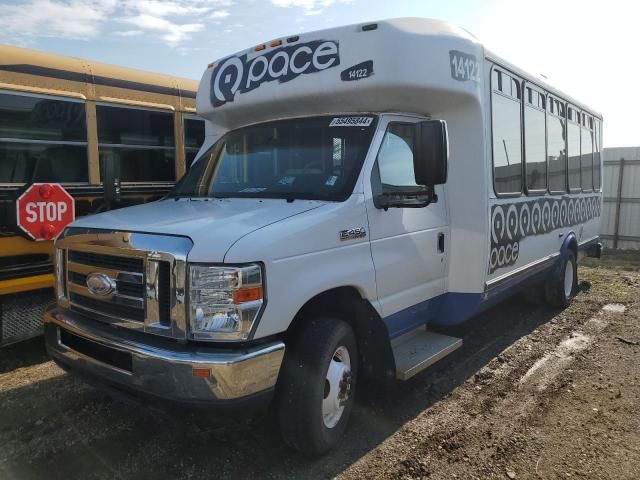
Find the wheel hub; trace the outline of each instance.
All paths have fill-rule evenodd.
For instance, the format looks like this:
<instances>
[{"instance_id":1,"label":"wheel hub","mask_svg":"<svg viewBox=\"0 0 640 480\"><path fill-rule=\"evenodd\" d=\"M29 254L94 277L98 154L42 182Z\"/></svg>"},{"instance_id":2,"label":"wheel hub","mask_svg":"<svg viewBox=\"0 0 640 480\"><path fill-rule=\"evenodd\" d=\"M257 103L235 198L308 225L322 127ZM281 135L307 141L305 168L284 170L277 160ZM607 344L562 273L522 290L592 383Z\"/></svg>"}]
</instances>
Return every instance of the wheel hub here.
<instances>
[{"instance_id":1,"label":"wheel hub","mask_svg":"<svg viewBox=\"0 0 640 480\"><path fill-rule=\"evenodd\" d=\"M341 346L336 349L329 364L325 380L324 395L322 406L323 421L326 427L331 428L335 427L342 417L346 403L350 397L352 380L350 356L348 351L345 346Z\"/></svg>"}]
</instances>

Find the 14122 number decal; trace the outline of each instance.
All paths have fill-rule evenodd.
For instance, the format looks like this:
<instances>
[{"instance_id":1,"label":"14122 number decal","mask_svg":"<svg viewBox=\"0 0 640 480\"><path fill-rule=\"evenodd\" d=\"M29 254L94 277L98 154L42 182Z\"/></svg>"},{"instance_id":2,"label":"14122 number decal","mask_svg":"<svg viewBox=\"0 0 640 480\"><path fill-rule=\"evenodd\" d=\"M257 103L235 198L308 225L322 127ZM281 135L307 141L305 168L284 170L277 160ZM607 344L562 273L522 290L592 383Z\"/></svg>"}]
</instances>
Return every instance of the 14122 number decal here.
<instances>
[{"instance_id":1,"label":"14122 number decal","mask_svg":"<svg viewBox=\"0 0 640 480\"><path fill-rule=\"evenodd\" d=\"M370 77L373 73L373 61L369 60L353 66L341 72L341 81L354 81L359 80Z\"/></svg>"},{"instance_id":2,"label":"14122 number decal","mask_svg":"<svg viewBox=\"0 0 640 480\"><path fill-rule=\"evenodd\" d=\"M475 81L480 81L480 65L475 56L470 54L455 50L450 50L450 58L451 74L452 78L458 81L466 81L470 80Z\"/></svg>"}]
</instances>

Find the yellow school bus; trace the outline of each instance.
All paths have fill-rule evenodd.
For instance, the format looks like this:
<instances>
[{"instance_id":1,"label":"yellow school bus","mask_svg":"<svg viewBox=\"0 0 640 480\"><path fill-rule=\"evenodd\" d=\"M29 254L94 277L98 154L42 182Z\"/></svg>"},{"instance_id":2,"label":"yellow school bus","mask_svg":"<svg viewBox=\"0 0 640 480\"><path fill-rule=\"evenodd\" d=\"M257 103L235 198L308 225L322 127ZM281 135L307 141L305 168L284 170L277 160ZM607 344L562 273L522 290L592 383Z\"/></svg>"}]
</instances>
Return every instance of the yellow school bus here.
<instances>
[{"instance_id":1,"label":"yellow school bus","mask_svg":"<svg viewBox=\"0 0 640 480\"><path fill-rule=\"evenodd\" d=\"M12 47L0 45L0 346L40 333L42 310L53 299L52 242L34 242L23 235L16 224L15 201L28 185L35 182L61 183L74 198L76 217L153 200L167 193L194 158L204 138L204 123L195 113L196 81Z\"/></svg>"}]
</instances>

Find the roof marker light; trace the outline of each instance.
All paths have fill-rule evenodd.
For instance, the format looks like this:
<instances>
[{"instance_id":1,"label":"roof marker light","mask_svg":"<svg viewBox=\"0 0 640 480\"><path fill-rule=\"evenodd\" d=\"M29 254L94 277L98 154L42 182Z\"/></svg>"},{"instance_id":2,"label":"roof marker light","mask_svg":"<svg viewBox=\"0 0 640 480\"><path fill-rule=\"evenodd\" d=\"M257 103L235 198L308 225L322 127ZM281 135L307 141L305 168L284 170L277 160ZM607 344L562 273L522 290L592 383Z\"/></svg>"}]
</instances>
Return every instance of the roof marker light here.
<instances>
[{"instance_id":1,"label":"roof marker light","mask_svg":"<svg viewBox=\"0 0 640 480\"><path fill-rule=\"evenodd\" d=\"M274 40L270 42L270 47L276 47L282 45L282 41L280 40Z\"/></svg>"},{"instance_id":2,"label":"roof marker light","mask_svg":"<svg viewBox=\"0 0 640 480\"><path fill-rule=\"evenodd\" d=\"M256 51L260 51L265 50L266 46L265 44L261 44L261 45L256 46L254 50Z\"/></svg>"},{"instance_id":3,"label":"roof marker light","mask_svg":"<svg viewBox=\"0 0 640 480\"><path fill-rule=\"evenodd\" d=\"M375 30L378 28L378 24L377 23L373 23L371 24L363 25L362 27L362 31L370 31Z\"/></svg>"},{"instance_id":4,"label":"roof marker light","mask_svg":"<svg viewBox=\"0 0 640 480\"><path fill-rule=\"evenodd\" d=\"M286 39L287 43L291 43L295 42L299 40L299 36L293 36Z\"/></svg>"},{"instance_id":5,"label":"roof marker light","mask_svg":"<svg viewBox=\"0 0 640 480\"><path fill-rule=\"evenodd\" d=\"M211 62L213 63L209 63L207 67L208 69L214 67L215 63L216 62Z\"/></svg>"}]
</instances>

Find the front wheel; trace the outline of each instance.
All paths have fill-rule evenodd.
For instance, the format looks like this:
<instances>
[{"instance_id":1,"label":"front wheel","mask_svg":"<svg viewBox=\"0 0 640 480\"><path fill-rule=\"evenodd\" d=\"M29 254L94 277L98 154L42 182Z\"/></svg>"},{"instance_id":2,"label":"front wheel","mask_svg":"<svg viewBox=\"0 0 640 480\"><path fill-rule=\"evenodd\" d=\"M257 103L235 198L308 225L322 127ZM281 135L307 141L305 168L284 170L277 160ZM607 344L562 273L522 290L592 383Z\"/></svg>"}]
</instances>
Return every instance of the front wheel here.
<instances>
[{"instance_id":1,"label":"front wheel","mask_svg":"<svg viewBox=\"0 0 640 480\"><path fill-rule=\"evenodd\" d=\"M300 328L288 343L278 387L277 413L278 421L285 443L291 448L310 455L318 455L326 452L338 442L344 433L354 402L355 386L357 377L358 359L356 340L352 329L345 321L329 317L319 317L309 321Z\"/></svg>"},{"instance_id":2,"label":"front wheel","mask_svg":"<svg viewBox=\"0 0 640 480\"><path fill-rule=\"evenodd\" d=\"M566 254L564 263L561 268L560 273L554 280L547 285L546 294L547 302L551 305L557 307L566 307L569 303L571 299L575 294L577 289L577 264L575 254L569 249Z\"/></svg>"}]
</instances>

